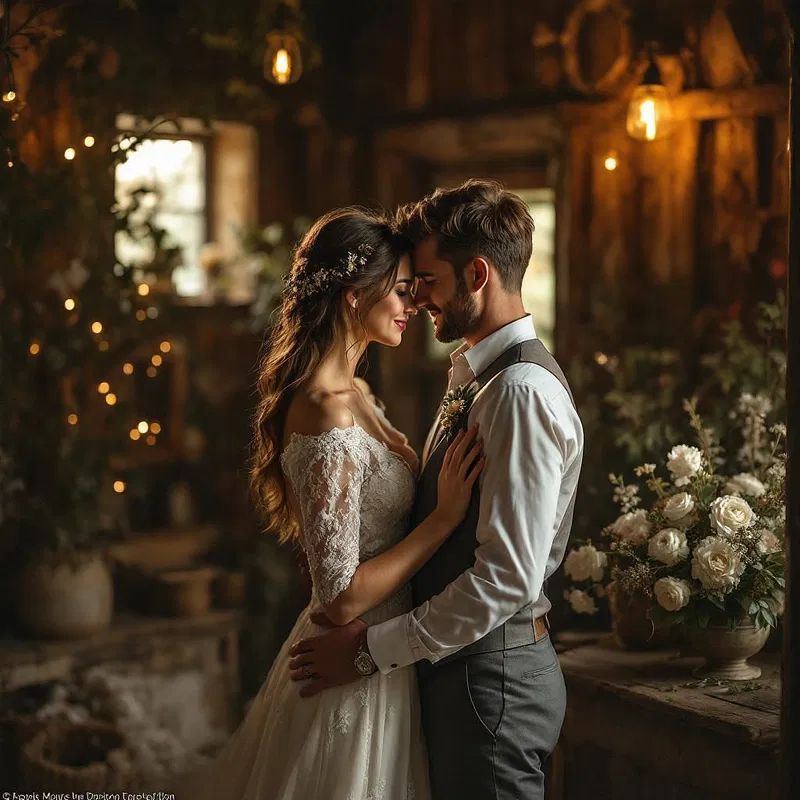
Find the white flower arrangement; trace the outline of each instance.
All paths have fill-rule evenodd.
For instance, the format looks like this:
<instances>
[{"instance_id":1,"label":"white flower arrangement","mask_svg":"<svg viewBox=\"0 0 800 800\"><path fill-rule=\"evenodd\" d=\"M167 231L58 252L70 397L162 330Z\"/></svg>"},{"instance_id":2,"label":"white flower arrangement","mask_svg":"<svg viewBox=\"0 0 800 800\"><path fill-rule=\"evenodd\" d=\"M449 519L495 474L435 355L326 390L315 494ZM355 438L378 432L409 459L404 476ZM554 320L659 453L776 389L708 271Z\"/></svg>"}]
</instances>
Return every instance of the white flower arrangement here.
<instances>
[{"instance_id":1,"label":"white flower arrangement","mask_svg":"<svg viewBox=\"0 0 800 800\"><path fill-rule=\"evenodd\" d=\"M761 396L743 396L732 418L748 417L741 430L748 443L731 460L731 474L721 475L721 448L699 418L694 400L684 403L700 446L674 445L664 459L668 480L659 476L655 464L644 464L634 471L644 486L626 484L622 476L610 476L621 515L603 530L603 540L574 548L566 557L565 572L574 584L564 594L575 612L595 614L597 599L605 595L611 582L627 596L643 595L651 600L650 617L659 627L684 622L704 627L710 623L735 625L749 619L758 627L775 626L783 610L785 504L785 428L777 424L768 430L761 422L769 401ZM649 507L631 508L631 497L638 502L644 487L654 496ZM735 472L744 465L748 472Z\"/></svg>"}]
</instances>

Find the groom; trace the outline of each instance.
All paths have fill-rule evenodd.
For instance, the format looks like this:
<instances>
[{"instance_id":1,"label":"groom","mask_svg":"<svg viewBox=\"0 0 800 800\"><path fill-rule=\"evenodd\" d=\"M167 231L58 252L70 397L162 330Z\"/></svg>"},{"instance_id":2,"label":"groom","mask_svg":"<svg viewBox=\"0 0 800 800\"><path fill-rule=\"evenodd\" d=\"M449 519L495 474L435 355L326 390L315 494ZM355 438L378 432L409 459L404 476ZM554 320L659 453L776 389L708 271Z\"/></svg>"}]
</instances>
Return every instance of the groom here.
<instances>
[{"instance_id":1,"label":"groom","mask_svg":"<svg viewBox=\"0 0 800 800\"><path fill-rule=\"evenodd\" d=\"M556 745L567 701L562 674L549 635L546 615L551 606L542 587L561 562L569 533L583 450L583 430L565 377L554 359L536 337L532 318L524 311L520 287L532 252L533 220L521 199L494 182L473 180L453 190L439 190L399 213L401 224L414 243L417 306L429 311L439 341L466 340L452 355L448 390L459 390L469 408L457 420L447 413L434 424L423 454L423 465L410 525L412 529L436 507L438 474L452 428L478 423L487 460L465 520L416 576L413 583L415 610L369 628L360 620L293 647L293 678L301 678L297 655L303 653L317 679L303 686L305 697L378 671L386 673L417 662L424 729L429 753L434 800L537 800L544 798L543 762Z\"/></svg>"}]
</instances>

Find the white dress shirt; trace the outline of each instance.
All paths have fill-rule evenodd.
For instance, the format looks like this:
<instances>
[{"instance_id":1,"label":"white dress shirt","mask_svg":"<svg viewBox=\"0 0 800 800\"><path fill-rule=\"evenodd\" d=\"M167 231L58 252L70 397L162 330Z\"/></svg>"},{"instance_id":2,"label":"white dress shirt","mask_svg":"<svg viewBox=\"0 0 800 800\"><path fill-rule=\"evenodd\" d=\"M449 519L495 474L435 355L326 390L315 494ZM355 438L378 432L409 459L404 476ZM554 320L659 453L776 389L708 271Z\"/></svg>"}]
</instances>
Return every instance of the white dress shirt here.
<instances>
[{"instance_id":1,"label":"white dress shirt","mask_svg":"<svg viewBox=\"0 0 800 800\"><path fill-rule=\"evenodd\" d=\"M567 392L556 377L539 365L519 362L502 371L477 394L469 414L469 424L478 423L487 461L479 479L480 505L474 565L435 596L407 614L368 628L368 648L382 674L426 658L433 663L483 638L533 600L535 617L545 614L552 606L542 591L544 581L560 565L567 543L567 532L556 535L577 487L583 448L583 427ZM466 343L452 354L448 389L470 382L511 346L536 337L532 319L528 315L501 328L470 348Z\"/></svg>"}]
</instances>

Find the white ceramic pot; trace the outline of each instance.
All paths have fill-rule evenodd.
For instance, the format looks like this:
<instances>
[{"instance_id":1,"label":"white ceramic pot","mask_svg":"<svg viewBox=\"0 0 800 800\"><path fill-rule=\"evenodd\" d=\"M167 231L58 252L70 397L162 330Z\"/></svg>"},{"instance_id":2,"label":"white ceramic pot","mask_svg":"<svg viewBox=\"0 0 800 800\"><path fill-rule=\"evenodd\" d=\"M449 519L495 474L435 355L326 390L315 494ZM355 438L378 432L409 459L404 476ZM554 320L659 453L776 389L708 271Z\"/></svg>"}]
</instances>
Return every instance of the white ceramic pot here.
<instances>
[{"instance_id":1,"label":"white ceramic pot","mask_svg":"<svg viewBox=\"0 0 800 800\"><path fill-rule=\"evenodd\" d=\"M711 626L701 628L691 625L684 626L685 640L698 655L705 657L706 662L693 671L696 677L723 680L750 680L758 678L761 674L761 668L748 664L747 659L759 653L765 645L770 633L771 628L757 628L751 623L742 624L731 630L726 626Z\"/></svg>"},{"instance_id":2,"label":"white ceramic pot","mask_svg":"<svg viewBox=\"0 0 800 800\"><path fill-rule=\"evenodd\" d=\"M19 620L29 633L39 638L72 639L89 637L109 627L113 613L113 580L105 558L99 552L85 555L59 558L32 563L23 570L18 579L16 601Z\"/></svg>"}]
</instances>

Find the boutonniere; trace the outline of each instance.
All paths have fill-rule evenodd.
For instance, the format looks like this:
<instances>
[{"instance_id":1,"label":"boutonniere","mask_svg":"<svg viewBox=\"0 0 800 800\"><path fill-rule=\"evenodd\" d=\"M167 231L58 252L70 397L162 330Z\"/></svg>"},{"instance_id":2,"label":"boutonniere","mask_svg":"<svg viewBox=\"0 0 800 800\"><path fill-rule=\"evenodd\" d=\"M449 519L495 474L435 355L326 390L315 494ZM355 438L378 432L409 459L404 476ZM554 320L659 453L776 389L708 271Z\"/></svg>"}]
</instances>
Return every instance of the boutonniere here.
<instances>
[{"instance_id":1,"label":"boutonniere","mask_svg":"<svg viewBox=\"0 0 800 800\"><path fill-rule=\"evenodd\" d=\"M443 399L439 417L439 424L444 433L448 435L457 429L470 410L475 397L480 388L476 380L447 392Z\"/></svg>"}]
</instances>

